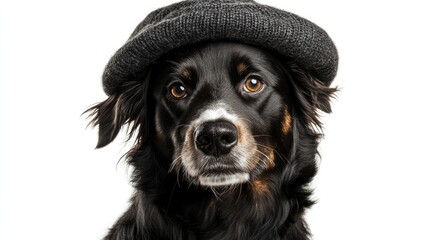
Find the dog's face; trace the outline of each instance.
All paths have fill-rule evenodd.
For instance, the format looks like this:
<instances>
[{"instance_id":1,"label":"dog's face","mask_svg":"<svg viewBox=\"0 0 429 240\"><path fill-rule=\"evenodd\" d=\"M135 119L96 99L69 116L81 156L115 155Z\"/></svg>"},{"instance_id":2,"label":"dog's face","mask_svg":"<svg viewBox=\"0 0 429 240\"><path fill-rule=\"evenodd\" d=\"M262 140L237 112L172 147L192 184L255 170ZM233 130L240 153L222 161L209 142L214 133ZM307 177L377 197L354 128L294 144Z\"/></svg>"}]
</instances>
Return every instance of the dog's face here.
<instances>
[{"instance_id":1,"label":"dog's face","mask_svg":"<svg viewBox=\"0 0 429 240\"><path fill-rule=\"evenodd\" d=\"M171 54L162 59L152 72L150 88L154 105L154 146L170 160L170 170L184 175L190 183L209 187L228 186L257 179L260 175L282 163L275 160L281 158L278 148L279 139L286 138L290 134L292 120L288 107L290 100L288 94L288 77L279 67L276 57L261 49L238 43L213 43L182 50L175 54Z\"/></svg>"}]
</instances>

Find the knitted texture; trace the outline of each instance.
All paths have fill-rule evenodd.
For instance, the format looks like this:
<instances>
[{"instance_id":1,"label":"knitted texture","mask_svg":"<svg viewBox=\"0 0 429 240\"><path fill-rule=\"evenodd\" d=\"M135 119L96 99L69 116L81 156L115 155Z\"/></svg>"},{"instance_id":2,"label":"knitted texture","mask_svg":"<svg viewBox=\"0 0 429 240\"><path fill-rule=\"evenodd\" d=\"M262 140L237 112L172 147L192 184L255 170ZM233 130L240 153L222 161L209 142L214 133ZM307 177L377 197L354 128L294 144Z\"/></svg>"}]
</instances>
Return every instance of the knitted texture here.
<instances>
[{"instance_id":1,"label":"knitted texture","mask_svg":"<svg viewBox=\"0 0 429 240\"><path fill-rule=\"evenodd\" d=\"M336 75L338 63L337 51L332 41L325 31L313 23L294 14L265 5L259 4L252 0L186 0L158 9L149 14L136 28L126 43L112 56L105 69L103 76L103 83L104 91L109 95L116 93L124 82L135 79L137 75L145 72L150 65L164 54L179 47L206 41L230 40L258 46L275 51L297 63L300 67L309 72L329 86Z\"/></svg>"}]
</instances>

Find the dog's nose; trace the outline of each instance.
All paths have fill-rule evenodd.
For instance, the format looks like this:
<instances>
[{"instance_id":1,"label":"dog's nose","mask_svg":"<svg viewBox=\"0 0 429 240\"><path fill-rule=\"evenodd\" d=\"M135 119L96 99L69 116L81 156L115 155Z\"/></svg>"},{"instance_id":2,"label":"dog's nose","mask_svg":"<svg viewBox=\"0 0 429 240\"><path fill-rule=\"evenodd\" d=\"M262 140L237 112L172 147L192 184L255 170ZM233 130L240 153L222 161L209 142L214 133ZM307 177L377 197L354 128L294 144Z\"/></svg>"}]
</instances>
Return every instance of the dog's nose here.
<instances>
[{"instance_id":1,"label":"dog's nose","mask_svg":"<svg viewBox=\"0 0 429 240\"><path fill-rule=\"evenodd\" d=\"M197 130L195 141L197 148L207 155L215 156L218 157L222 155L228 154L231 150L237 143L237 129L234 124L226 121L218 121L214 122L207 122L202 124Z\"/></svg>"}]
</instances>

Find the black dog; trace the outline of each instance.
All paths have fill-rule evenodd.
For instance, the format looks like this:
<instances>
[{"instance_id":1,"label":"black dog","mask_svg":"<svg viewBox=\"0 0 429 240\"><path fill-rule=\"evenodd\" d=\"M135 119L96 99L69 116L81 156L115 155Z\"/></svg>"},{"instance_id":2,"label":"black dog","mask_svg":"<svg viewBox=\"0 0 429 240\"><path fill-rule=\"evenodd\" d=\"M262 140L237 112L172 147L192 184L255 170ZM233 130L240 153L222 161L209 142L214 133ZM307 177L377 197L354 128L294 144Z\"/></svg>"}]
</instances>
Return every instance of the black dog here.
<instances>
[{"instance_id":1,"label":"black dog","mask_svg":"<svg viewBox=\"0 0 429 240\"><path fill-rule=\"evenodd\" d=\"M130 134L137 133L137 142L127 155L129 163L133 168L133 181L136 190L129 209L114 225L105 239L286 239L290 240L309 239L309 231L303 218L304 210L313 204L308 185L317 171L316 158L321 129L318 111L330 112L329 100L337 89L328 87L293 63L269 51L236 42L213 42L181 48L164 56L151 67L149 73L123 85L117 94L113 94L105 101L89 109L95 125L99 126L99 148L109 144L116 136L123 124L130 124Z\"/></svg>"}]
</instances>

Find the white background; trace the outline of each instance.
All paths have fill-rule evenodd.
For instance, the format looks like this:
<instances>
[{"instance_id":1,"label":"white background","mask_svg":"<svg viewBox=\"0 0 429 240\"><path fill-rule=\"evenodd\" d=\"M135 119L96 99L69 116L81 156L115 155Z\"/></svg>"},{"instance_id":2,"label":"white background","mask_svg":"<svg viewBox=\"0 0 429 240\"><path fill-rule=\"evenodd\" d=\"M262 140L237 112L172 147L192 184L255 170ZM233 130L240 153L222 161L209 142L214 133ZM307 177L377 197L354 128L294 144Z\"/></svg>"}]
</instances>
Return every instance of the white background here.
<instances>
[{"instance_id":1,"label":"white background","mask_svg":"<svg viewBox=\"0 0 429 240\"><path fill-rule=\"evenodd\" d=\"M100 239L125 208L131 192L126 167L118 160L126 150L122 137L104 149L94 150L96 142L96 131L86 127L87 121L80 114L89 106L105 98L101 85L101 73L109 58L125 41L134 28L150 11L174 1L85 1L10 0L1 2L0 9L0 105L1 140L0 159L0 240L29 239ZM316 189L314 197L320 201L306 215L315 240L374 239L429 239L429 159L428 155L429 141L429 95L427 88L429 81L429 14L425 1L333 1L291 1L259 0L263 2L293 12L313 21L325 29L336 43L340 56L339 72L334 83L342 89L333 105L334 113L324 118L326 136L321 145L322 160L319 173L314 182Z\"/></svg>"}]
</instances>

